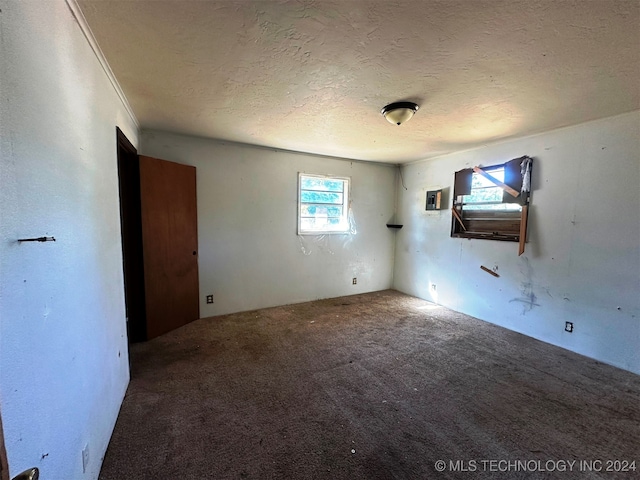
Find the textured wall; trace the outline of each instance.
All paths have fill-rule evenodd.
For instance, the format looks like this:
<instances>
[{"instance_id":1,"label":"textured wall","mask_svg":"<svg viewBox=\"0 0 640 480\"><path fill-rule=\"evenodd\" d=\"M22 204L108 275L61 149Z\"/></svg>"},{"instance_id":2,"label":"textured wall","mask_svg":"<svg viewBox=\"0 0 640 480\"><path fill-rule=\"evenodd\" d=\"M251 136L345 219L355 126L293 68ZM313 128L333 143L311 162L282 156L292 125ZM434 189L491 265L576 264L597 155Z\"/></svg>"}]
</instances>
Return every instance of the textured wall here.
<instances>
[{"instance_id":1,"label":"textured wall","mask_svg":"<svg viewBox=\"0 0 640 480\"><path fill-rule=\"evenodd\" d=\"M68 7L64 1L1 1L0 14L0 132L1 136L0 203L1 224L0 257L0 404L11 476L34 465L40 468L42 479L96 479L128 380L128 364L119 217L115 126L120 125L132 142L137 143L137 131ZM56 243L16 243L16 238L54 235ZM84 475L81 451L88 445L88 464Z\"/></svg>"},{"instance_id":2,"label":"textured wall","mask_svg":"<svg viewBox=\"0 0 640 480\"><path fill-rule=\"evenodd\" d=\"M640 373L640 134L640 112L635 112L577 126L446 156L406 166L403 170L406 189L400 186L399 218L406 224L397 239L394 283L397 289L634 372ZM439 213L423 211L425 190L449 187L448 204L450 208L453 173L461 168L498 163L527 154L534 158L529 238L525 254L518 258L516 243L450 238L451 214L446 210ZM501 278L495 278L480 270L480 265L498 269ZM565 320L574 323L574 333L564 332ZM435 293L429 286L436 283Z\"/></svg>"},{"instance_id":3,"label":"textured wall","mask_svg":"<svg viewBox=\"0 0 640 480\"><path fill-rule=\"evenodd\" d=\"M371 164L245 146L159 132L144 132L141 139L141 154L197 166L200 298L201 317L258 308L391 288L395 232L388 230L386 224L393 214L395 169L387 165ZM299 171L307 173L328 174L352 177L351 198L357 233L353 235L297 236L297 184ZM215 303L207 305L204 298L208 294L213 294ZM352 277L357 277L358 285L352 285Z\"/></svg>"}]
</instances>

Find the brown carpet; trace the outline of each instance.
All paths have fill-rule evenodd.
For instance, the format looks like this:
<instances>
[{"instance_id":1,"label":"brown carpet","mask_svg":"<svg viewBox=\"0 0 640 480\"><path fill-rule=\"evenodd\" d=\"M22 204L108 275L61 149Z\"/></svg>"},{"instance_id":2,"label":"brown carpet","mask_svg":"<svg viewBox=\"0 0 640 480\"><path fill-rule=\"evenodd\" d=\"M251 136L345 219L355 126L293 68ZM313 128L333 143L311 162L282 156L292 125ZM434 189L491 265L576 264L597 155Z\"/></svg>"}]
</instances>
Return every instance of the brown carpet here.
<instances>
[{"instance_id":1,"label":"brown carpet","mask_svg":"<svg viewBox=\"0 0 640 480\"><path fill-rule=\"evenodd\" d=\"M640 377L556 347L394 291L379 292L203 319L149 342L131 347L132 378L100 475L101 480L146 479L404 479L489 478L516 479L637 478L640 467ZM624 466L606 461L636 460L636 472L607 472ZM437 460L445 460L445 470L437 472Z\"/></svg>"}]
</instances>

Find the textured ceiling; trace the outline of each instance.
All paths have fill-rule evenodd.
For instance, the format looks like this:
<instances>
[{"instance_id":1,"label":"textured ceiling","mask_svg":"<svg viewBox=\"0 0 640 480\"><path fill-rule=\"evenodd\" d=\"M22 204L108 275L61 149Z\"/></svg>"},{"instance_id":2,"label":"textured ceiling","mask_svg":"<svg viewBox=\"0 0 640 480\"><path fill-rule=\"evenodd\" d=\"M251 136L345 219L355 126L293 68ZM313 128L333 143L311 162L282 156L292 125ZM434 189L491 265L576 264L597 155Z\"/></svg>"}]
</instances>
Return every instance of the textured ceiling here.
<instances>
[{"instance_id":1,"label":"textured ceiling","mask_svg":"<svg viewBox=\"0 0 640 480\"><path fill-rule=\"evenodd\" d=\"M500 139L536 133L640 108L640 1L636 0L413 0L403 1L335 0L273 0L149 1L77 0L143 129L156 129L272 147L356 159L399 163L466 149ZM400 126L388 124L379 112L386 103L411 99L422 107L412 120Z\"/></svg>"}]
</instances>

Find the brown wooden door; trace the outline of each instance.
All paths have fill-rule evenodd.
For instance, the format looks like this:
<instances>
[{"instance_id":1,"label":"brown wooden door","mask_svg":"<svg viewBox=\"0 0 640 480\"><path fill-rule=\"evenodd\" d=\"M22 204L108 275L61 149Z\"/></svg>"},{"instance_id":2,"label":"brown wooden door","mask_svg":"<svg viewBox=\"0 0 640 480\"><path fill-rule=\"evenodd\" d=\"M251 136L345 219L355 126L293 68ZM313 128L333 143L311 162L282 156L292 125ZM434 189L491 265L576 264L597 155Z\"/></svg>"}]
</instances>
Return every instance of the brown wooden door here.
<instances>
[{"instance_id":1,"label":"brown wooden door","mask_svg":"<svg viewBox=\"0 0 640 480\"><path fill-rule=\"evenodd\" d=\"M199 295L197 251L196 172L195 167L180 164L144 156L140 156L141 213L147 334L147 339L151 339L188 323L199 318Z\"/></svg>"}]
</instances>

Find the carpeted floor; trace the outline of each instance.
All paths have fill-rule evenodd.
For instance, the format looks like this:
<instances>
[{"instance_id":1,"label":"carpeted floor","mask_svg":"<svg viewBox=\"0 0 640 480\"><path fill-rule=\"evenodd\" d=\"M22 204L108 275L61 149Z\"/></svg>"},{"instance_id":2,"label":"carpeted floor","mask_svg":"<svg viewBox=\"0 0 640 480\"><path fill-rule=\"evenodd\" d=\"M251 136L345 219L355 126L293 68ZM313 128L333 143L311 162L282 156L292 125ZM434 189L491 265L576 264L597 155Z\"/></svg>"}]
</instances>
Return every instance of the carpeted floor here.
<instances>
[{"instance_id":1,"label":"carpeted floor","mask_svg":"<svg viewBox=\"0 0 640 480\"><path fill-rule=\"evenodd\" d=\"M640 470L640 377L553 346L394 291L384 291L198 320L170 334L131 348L131 382L100 474L100 480L162 479L407 479L490 478L513 479L638 478ZM635 460L636 472L615 472L629 466L621 462Z\"/></svg>"}]
</instances>

